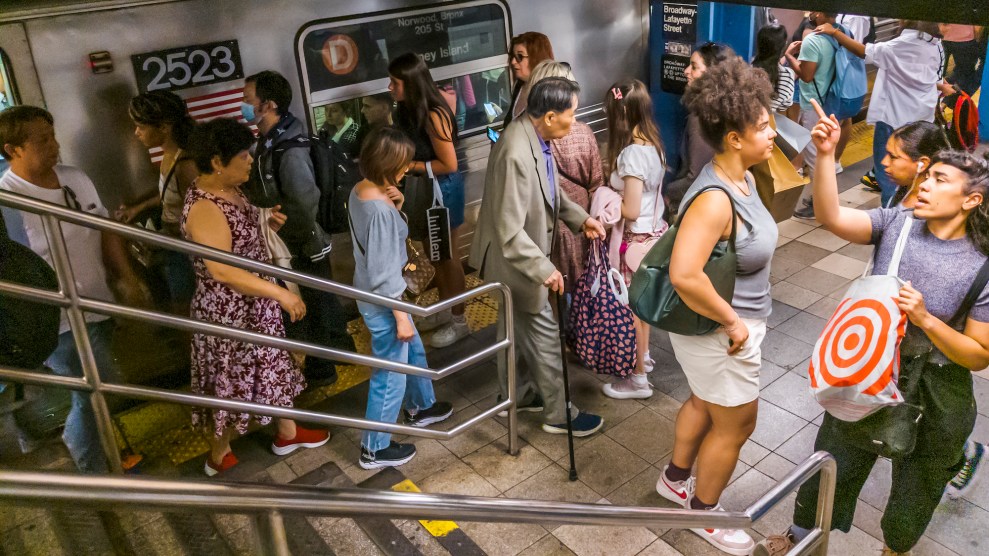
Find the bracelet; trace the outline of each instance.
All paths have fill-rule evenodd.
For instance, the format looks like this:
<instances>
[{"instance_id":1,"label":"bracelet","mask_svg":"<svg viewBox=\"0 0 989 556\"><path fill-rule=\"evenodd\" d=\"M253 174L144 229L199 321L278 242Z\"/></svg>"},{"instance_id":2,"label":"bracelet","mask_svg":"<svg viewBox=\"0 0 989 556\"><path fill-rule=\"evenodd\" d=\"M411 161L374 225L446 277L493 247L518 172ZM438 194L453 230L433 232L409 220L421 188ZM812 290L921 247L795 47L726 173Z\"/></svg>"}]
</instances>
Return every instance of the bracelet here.
<instances>
[{"instance_id":1,"label":"bracelet","mask_svg":"<svg viewBox=\"0 0 989 556\"><path fill-rule=\"evenodd\" d=\"M741 321L740 322L740 318L736 313L736 317L734 323L730 326L726 325L722 325L722 327L725 331L726 333L730 333L737 329L737 328Z\"/></svg>"}]
</instances>

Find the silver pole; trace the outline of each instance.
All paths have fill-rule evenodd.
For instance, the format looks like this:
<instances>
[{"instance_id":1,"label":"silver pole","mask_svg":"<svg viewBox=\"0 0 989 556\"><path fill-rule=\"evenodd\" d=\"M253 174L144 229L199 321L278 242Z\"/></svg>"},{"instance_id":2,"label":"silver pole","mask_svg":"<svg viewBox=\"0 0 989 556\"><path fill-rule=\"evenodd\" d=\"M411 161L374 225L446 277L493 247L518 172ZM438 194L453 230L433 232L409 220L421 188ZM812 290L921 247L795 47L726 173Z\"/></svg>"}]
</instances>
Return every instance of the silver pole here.
<instances>
[{"instance_id":1,"label":"silver pole","mask_svg":"<svg viewBox=\"0 0 989 556\"><path fill-rule=\"evenodd\" d=\"M122 474L123 470L111 420L111 414L101 391L101 381L89 337L84 315L79 305L79 295L66 246L58 218L49 214L42 214L41 218L50 246L52 259L62 293L68 298L70 303L66 311L85 379L92 390L89 395L93 410L97 428L103 450L113 473Z\"/></svg>"},{"instance_id":2,"label":"silver pole","mask_svg":"<svg viewBox=\"0 0 989 556\"><path fill-rule=\"evenodd\" d=\"M280 511L276 510L272 510L261 516L258 516L259 528L259 535L261 539L263 551L264 555L277 556L291 556L288 545L286 532L283 517Z\"/></svg>"},{"instance_id":3,"label":"silver pole","mask_svg":"<svg viewBox=\"0 0 989 556\"><path fill-rule=\"evenodd\" d=\"M836 461L830 456L822 465L818 493L818 505L815 518L815 524L822 532L818 553L822 556L827 556L828 551L836 486L837 470Z\"/></svg>"},{"instance_id":4,"label":"silver pole","mask_svg":"<svg viewBox=\"0 0 989 556\"><path fill-rule=\"evenodd\" d=\"M519 454L517 402L517 374L514 335L514 309L511 293L507 286L502 285L502 298L505 322L505 339L509 341L505 356L507 360L506 366L507 374L507 388L508 394L507 399L510 403L508 410L508 453L514 456Z\"/></svg>"}]
</instances>

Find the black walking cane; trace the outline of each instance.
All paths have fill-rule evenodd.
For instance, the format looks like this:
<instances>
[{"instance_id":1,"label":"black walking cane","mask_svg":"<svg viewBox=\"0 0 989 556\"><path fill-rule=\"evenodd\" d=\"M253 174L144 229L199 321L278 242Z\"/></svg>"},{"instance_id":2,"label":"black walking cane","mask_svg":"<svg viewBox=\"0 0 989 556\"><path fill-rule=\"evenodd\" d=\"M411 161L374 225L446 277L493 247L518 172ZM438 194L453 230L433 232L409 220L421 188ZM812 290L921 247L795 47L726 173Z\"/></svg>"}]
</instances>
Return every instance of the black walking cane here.
<instances>
[{"instance_id":1,"label":"black walking cane","mask_svg":"<svg viewBox=\"0 0 989 556\"><path fill-rule=\"evenodd\" d=\"M574 446L571 411L572 407L569 385L566 340L566 324L568 320L568 307L566 299L566 292L567 276L563 275L563 290L557 293L557 309L561 350L564 389L566 412L566 419L570 465L569 476L569 481L576 481L578 477L575 463Z\"/></svg>"}]
</instances>

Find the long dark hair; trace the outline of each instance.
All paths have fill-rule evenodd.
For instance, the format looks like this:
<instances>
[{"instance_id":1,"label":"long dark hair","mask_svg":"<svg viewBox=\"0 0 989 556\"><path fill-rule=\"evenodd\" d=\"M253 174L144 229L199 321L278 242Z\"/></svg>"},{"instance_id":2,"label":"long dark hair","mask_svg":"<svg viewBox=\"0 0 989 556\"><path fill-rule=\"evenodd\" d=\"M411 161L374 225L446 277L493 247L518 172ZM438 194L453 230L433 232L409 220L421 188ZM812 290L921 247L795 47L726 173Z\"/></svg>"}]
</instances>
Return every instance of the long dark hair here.
<instances>
[{"instance_id":1,"label":"long dark hair","mask_svg":"<svg viewBox=\"0 0 989 556\"><path fill-rule=\"evenodd\" d=\"M756 53L751 65L765 71L768 75L774 90L778 87L779 79L779 61L782 56L787 44L787 29L776 22L763 27L758 31L756 42Z\"/></svg>"},{"instance_id":2,"label":"long dark hair","mask_svg":"<svg viewBox=\"0 0 989 556\"><path fill-rule=\"evenodd\" d=\"M167 124L172 125L171 138L182 150L187 148L190 136L196 124L189 114L185 102L177 95L169 91L153 91L133 97L130 102L129 109L129 115L136 123L158 127Z\"/></svg>"},{"instance_id":3,"label":"long dark hair","mask_svg":"<svg viewBox=\"0 0 989 556\"><path fill-rule=\"evenodd\" d=\"M644 83L636 79L625 79L614 84L605 95L604 102L608 128L608 140L606 165L608 172L616 171L618 158L622 150L634 142L633 132L637 127L640 134L654 146L661 161L665 164L664 148L658 126L655 121L652 101L648 89Z\"/></svg>"},{"instance_id":4,"label":"long dark hair","mask_svg":"<svg viewBox=\"0 0 989 556\"><path fill-rule=\"evenodd\" d=\"M454 124L454 114L439 92L427 65L415 54L410 52L399 56L391 61L388 67L389 75L402 81L404 88L404 100L398 102L395 121L401 127L422 132L427 130L430 113L435 112L441 115L441 129L434 130L438 137L445 141L457 141L457 130Z\"/></svg>"},{"instance_id":5,"label":"long dark hair","mask_svg":"<svg viewBox=\"0 0 989 556\"><path fill-rule=\"evenodd\" d=\"M897 140L900 150L912 160L917 161L924 157L932 159L941 151L950 148L942 129L934 123L919 120L896 129L890 137ZM890 206L896 206L908 195L911 188L907 187L899 187L892 200Z\"/></svg>"},{"instance_id":6,"label":"long dark hair","mask_svg":"<svg viewBox=\"0 0 989 556\"><path fill-rule=\"evenodd\" d=\"M964 191L966 195L976 193L982 194L982 202L968 216L966 220L966 234L983 254L989 255L989 158L964 151L956 150L946 150L938 153L933 159L932 163L941 163L956 168L967 176L967 183Z\"/></svg>"},{"instance_id":7,"label":"long dark hair","mask_svg":"<svg viewBox=\"0 0 989 556\"><path fill-rule=\"evenodd\" d=\"M712 67L737 56L734 50L729 46L725 44L714 42L708 42L699 46L694 50L701 58L707 69Z\"/></svg>"}]
</instances>

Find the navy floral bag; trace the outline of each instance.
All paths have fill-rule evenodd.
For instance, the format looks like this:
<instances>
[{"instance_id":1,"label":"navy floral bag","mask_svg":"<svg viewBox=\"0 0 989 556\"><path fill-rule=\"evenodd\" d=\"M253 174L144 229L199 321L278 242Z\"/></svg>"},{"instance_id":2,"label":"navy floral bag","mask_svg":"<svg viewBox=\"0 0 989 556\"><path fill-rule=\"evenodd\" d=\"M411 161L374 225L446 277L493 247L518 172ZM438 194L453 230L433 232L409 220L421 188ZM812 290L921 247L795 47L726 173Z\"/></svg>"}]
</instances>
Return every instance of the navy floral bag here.
<instances>
[{"instance_id":1,"label":"navy floral bag","mask_svg":"<svg viewBox=\"0 0 989 556\"><path fill-rule=\"evenodd\" d=\"M634 370L636 361L636 337L633 314L628 305L628 292L621 274L609 265L606 247L602 241L595 240L589 252L587 263L574 291L568 326L567 342L570 347L586 367L598 373L625 377Z\"/></svg>"}]
</instances>

